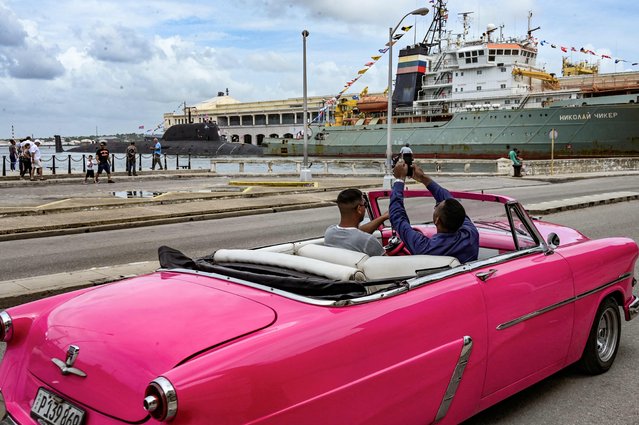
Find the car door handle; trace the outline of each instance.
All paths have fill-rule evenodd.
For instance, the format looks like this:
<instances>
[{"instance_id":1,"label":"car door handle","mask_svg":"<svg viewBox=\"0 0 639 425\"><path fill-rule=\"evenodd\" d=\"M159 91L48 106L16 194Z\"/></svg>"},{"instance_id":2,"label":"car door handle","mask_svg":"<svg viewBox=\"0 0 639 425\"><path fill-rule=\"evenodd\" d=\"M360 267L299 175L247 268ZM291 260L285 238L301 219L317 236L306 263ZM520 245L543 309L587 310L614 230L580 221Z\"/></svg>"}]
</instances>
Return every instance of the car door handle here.
<instances>
[{"instance_id":1,"label":"car door handle","mask_svg":"<svg viewBox=\"0 0 639 425\"><path fill-rule=\"evenodd\" d=\"M485 281L497 272L497 269L490 269L487 271L478 272L476 275L480 280Z\"/></svg>"}]
</instances>

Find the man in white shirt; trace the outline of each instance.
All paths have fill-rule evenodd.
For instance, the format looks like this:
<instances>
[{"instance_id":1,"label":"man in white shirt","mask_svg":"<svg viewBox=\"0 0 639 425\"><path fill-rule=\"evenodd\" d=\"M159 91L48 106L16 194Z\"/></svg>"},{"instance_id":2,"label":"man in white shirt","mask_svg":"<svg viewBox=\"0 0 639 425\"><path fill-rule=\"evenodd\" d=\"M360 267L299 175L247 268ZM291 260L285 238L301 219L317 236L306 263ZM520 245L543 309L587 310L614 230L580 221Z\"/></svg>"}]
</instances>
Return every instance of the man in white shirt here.
<instances>
[{"instance_id":1,"label":"man in white shirt","mask_svg":"<svg viewBox=\"0 0 639 425\"><path fill-rule=\"evenodd\" d=\"M340 213L340 221L338 225L331 225L326 229L324 245L342 248L365 253L370 256L384 255L385 251L382 245L372 234L388 217L387 213L365 224L360 226L366 214L366 204L365 199L361 191L357 189L347 189L339 193L337 199L337 203Z\"/></svg>"},{"instance_id":2,"label":"man in white shirt","mask_svg":"<svg viewBox=\"0 0 639 425\"><path fill-rule=\"evenodd\" d=\"M31 157L31 167L30 180L34 181L36 173L38 175L40 180L44 180L42 170L41 152L39 148L41 141L37 138L31 145L29 150Z\"/></svg>"}]
</instances>

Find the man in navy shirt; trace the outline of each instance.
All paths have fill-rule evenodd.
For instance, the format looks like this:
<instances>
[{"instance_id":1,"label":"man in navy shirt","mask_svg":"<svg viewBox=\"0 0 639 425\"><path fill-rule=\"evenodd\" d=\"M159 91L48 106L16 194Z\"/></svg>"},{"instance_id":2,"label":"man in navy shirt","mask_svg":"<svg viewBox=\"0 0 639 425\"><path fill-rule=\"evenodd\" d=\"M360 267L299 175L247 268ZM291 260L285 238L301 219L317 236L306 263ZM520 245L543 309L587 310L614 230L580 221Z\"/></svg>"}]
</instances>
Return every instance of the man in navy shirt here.
<instances>
[{"instance_id":1,"label":"man in navy shirt","mask_svg":"<svg viewBox=\"0 0 639 425\"><path fill-rule=\"evenodd\" d=\"M455 257L462 263L478 259L479 241L479 236L477 228L467 216L463 207L459 201L453 198L451 194L426 175L419 166L413 165L413 179L424 184L434 197L436 204L433 214L433 222L437 229L437 233L431 237L427 237L419 231L412 228L405 209L403 195L408 166L401 159L393 169L393 173L396 179L392 191L389 208L391 224L412 254L442 255Z\"/></svg>"}]
</instances>

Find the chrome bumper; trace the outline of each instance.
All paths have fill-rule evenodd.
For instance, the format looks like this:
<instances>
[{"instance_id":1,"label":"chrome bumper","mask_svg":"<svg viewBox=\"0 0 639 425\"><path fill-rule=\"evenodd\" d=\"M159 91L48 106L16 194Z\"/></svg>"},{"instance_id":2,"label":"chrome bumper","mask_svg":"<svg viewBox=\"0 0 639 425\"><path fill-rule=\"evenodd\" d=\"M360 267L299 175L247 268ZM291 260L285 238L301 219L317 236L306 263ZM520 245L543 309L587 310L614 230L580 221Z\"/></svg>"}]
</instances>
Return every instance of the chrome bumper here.
<instances>
[{"instance_id":1,"label":"chrome bumper","mask_svg":"<svg viewBox=\"0 0 639 425\"><path fill-rule=\"evenodd\" d=\"M635 296L634 300L629 304L628 309L629 320L633 319L639 315L639 297Z\"/></svg>"}]
</instances>

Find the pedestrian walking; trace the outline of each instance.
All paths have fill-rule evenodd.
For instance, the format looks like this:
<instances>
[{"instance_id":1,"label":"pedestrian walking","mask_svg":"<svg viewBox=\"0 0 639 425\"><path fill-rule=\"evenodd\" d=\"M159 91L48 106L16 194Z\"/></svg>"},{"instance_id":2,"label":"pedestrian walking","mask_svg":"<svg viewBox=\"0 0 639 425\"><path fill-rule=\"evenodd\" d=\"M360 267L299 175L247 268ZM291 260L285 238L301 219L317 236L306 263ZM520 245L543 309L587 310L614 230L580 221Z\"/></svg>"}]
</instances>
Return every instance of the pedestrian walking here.
<instances>
[{"instance_id":1,"label":"pedestrian walking","mask_svg":"<svg viewBox=\"0 0 639 425\"><path fill-rule=\"evenodd\" d=\"M11 138L9 148L10 170L12 171L16 171L16 164L18 156L16 142L13 138L12 140Z\"/></svg>"},{"instance_id":2,"label":"pedestrian walking","mask_svg":"<svg viewBox=\"0 0 639 425\"><path fill-rule=\"evenodd\" d=\"M129 145L126 150L126 168L129 176L134 175L132 176L137 176L135 169L136 163L137 149L134 141L131 141Z\"/></svg>"},{"instance_id":3,"label":"pedestrian walking","mask_svg":"<svg viewBox=\"0 0 639 425\"><path fill-rule=\"evenodd\" d=\"M98 183L94 173L94 166L95 164L94 159L92 155L89 155L87 159L86 169L86 173L84 181L84 184L88 184L87 183L89 176L93 181L94 183Z\"/></svg>"},{"instance_id":4,"label":"pedestrian walking","mask_svg":"<svg viewBox=\"0 0 639 425\"><path fill-rule=\"evenodd\" d=\"M36 139L31 145L29 149L31 164L30 180L35 181L37 177L40 180L44 180L42 170L43 169L41 157L41 152L39 147L41 143L40 139Z\"/></svg>"},{"instance_id":5,"label":"pedestrian walking","mask_svg":"<svg viewBox=\"0 0 639 425\"><path fill-rule=\"evenodd\" d=\"M509 153L509 157L512 163L513 169L513 176L516 177L521 177L521 163L518 158L517 151L516 147L512 147Z\"/></svg>"},{"instance_id":6,"label":"pedestrian walking","mask_svg":"<svg viewBox=\"0 0 639 425\"><path fill-rule=\"evenodd\" d=\"M159 166L159 169L162 170L163 168L161 162L161 144L158 140L157 138L153 138L154 146L150 148L153 149L153 158L152 162L151 171L155 169L156 162Z\"/></svg>"},{"instance_id":7,"label":"pedestrian walking","mask_svg":"<svg viewBox=\"0 0 639 425\"><path fill-rule=\"evenodd\" d=\"M28 174L31 179L32 167L30 149L31 145L30 141L24 141L22 144L22 148L20 158L20 177L22 178Z\"/></svg>"},{"instance_id":8,"label":"pedestrian walking","mask_svg":"<svg viewBox=\"0 0 639 425\"><path fill-rule=\"evenodd\" d=\"M102 141L104 142L100 142L100 148L96 152L96 158L98 162L98 167L97 174L95 177L95 182L99 184L99 178L102 172L105 171L107 175L107 183L115 183L111 178L110 170L111 166L110 157L110 152L106 146L106 142Z\"/></svg>"}]
</instances>

